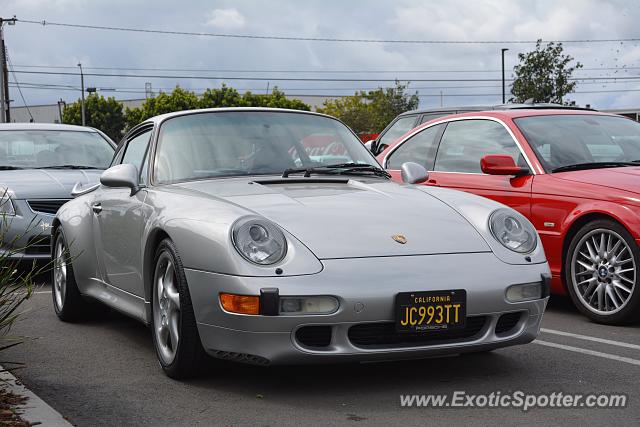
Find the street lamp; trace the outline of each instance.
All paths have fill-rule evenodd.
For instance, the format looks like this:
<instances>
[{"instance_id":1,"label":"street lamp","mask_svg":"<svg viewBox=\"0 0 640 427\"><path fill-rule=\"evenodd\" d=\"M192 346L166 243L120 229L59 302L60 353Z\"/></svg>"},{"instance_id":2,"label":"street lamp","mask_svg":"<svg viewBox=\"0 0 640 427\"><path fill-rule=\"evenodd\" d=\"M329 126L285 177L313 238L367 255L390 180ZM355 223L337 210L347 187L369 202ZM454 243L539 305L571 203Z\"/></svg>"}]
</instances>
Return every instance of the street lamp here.
<instances>
[{"instance_id":1,"label":"street lamp","mask_svg":"<svg viewBox=\"0 0 640 427\"><path fill-rule=\"evenodd\" d=\"M506 102L505 80L505 52L509 50L508 48L502 48L501 50L502 66L502 103L505 104Z\"/></svg>"},{"instance_id":2,"label":"street lamp","mask_svg":"<svg viewBox=\"0 0 640 427\"><path fill-rule=\"evenodd\" d=\"M77 64L80 70L81 84L81 121L83 126L87 125L86 124L85 115L85 106L84 87L84 83L83 72L81 63Z\"/></svg>"}]
</instances>

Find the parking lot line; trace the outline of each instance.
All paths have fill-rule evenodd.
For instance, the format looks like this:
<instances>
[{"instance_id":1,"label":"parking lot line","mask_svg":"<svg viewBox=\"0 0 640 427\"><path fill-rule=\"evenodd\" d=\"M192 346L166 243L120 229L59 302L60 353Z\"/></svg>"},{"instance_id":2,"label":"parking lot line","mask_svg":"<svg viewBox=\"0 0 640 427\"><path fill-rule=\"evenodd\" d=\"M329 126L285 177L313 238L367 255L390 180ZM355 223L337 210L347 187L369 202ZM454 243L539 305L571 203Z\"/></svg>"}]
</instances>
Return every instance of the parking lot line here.
<instances>
[{"instance_id":1,"label":"parking lot line","mask_svg":"<svg viewBox=\"0 0 640 427\"><path fill-rule=\"evenodd\" d=\"M546 333L563 336L584 340L589 341L622 347L631 349L640 350L640 345L606 339L573 333L551 329L541 328L540 331Z\"/></svg>"},{"instance_id":2,"label":"parking lot line","mask_svg":"<svg viewBox=\"0 0 640 427\"><path fill-rule=\"evenodd\" d=\"M37 291L35 292L33 293L35 294L51 294L51 291Z\"/></svg>"},{"instance_id":3,"label":"parking lot line","mask_svg":"<svg viewBox=\"0 0 640 427\"><path fill-rule=\"evenodd\" d=\"M618 361L631 364L633 365L640 366L640 360L616 355L582 348L540 340L536 340L532 342L541 345L565 350L584 354Z\"/></svg>"}]
</instances>

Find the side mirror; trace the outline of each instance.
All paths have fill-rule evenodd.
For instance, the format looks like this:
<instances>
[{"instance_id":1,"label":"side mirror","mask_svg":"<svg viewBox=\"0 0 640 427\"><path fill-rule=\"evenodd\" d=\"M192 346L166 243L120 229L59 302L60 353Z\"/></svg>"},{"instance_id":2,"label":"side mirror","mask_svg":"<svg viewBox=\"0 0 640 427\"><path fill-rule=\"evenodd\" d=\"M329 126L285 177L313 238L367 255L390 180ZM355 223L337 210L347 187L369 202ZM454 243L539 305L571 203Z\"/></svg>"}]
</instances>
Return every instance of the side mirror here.
<instances>
[{"instance_id":1,"label":"side mirror","mask_svg":"<svg viewBox=\"0 0 640 427\"><path fill-rule=\"evenodd\" d=\"M528 168L517 166L511 155L486 155L481 158L480 164L482 172L491 175L505 175L520 176L529 174L530 172Z\"/></svg>"},{"instance_id":2,"label":"side mirror","mask_svg":"<svg viewBox=\"0 0 640 427\"><path fill-rule=\"evenodd\" d=\"M120 164L111 167L103 172L100 178L101 184L108 187L123 188L131 188L131 196L138 192L139 188L139 176L137 168L131 164Z\"/></svg>"},{"instance_id":3,"label":"side mirror","mask_svg":"<svg viewBox=\"0 0 640 427\"><path fill-rule=\"evenodd\" d=\"M412 162L406 162L401 165L401 173L402 181L406 183L412 184L416 184L425 182L428 178L428 173L426 169L422 166L416 163Z\"/></svg>"},{"instance_id":4,"label":"side mirror","mask_svg":"<svg viewBox=\"0 0 640 427\"><path fill-rule=\"evenodd\" d=\"M95 184L86 186L86 187L81 184L83 183L77 182L76 183L71 192L71 196L74 198L78 197L82 195L87 194L93 191L98 188L101 184Z\"/></svg>"},{"instance_id":5,"label":"side mirror","mask_svg":"<svg viewBox=\"0 0 640 427\"><path fill-rule=\"evenodd\" d=\"M373 146L372 145L375 140L370 140L365 143L364 144L365 148L367 148L371 153L373 148Z\"/></svg>"}]
</instances>

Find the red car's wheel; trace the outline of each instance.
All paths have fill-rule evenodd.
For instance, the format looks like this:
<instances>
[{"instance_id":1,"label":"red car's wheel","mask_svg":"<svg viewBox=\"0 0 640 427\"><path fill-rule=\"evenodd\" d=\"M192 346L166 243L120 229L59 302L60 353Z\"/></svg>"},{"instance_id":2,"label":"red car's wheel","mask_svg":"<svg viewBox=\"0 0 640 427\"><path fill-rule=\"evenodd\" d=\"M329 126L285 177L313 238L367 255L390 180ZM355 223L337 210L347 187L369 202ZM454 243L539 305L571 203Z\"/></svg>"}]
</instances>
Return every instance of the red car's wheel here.
<instances>
[{"instance_id":1,"label":"red car's wheel","mask_svg":"<svg viewBox=\"0 0 640 427\"><path fill-rule=\"evenodd\" d=\"M572 239L565 261L565 278L568 290L574 303L582 313L598 323L611 324L623 324L632 322L640 318L640 291L637 285L640 265L640 250L629 232L619 224L610 220L597 220L586 224Z\"/></svg>"}]
</instances>

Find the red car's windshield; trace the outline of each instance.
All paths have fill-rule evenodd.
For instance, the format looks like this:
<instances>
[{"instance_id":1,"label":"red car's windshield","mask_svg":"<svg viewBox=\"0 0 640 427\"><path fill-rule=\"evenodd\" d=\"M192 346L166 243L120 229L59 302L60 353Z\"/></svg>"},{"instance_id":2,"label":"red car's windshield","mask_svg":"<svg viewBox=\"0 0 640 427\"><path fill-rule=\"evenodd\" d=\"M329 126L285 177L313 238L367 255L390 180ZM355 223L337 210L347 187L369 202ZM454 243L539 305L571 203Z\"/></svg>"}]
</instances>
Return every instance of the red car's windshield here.
<instances>
[{"instance_id":1,"label":"red car's windshield","mask_svg":"<svg viewBox=\"0 0 640 427\"><path fill-rule=\"evenodd\" d=\"M549 173L569 166L581 164L595 164L636 162L640 160L640 124L626 118L613 116L578 114L574 115L545 115L517 118L513 120L526 138L542 164Z\"/></svg>"}]
</instances>

